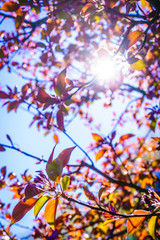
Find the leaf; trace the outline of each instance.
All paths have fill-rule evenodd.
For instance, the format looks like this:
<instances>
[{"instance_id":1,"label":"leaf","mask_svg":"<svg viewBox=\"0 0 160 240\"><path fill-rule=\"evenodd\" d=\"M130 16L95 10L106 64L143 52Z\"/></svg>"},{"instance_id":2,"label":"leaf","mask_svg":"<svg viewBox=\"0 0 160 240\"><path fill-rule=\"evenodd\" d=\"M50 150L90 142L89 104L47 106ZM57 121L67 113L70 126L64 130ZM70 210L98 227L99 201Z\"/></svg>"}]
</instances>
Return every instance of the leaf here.
<instances>
[{"instance_id":1,"label":"leaf","mask_svg":"<svg viewBox=\"0 0 160 240\"><path fill-rule=\"evenodd\" d=\"M146 66L143 60L139 59L138 61L131 64L130 63L130 67L134 70L141 70L146 67Z\"/></svg>"},{"instance_id":2,"label":"leaf","mask_svg":"<svg viewBox=\"0 0 160 240\"><path fill-rule=\"evenodd\" d=\"M119 140L119 143L124 141L125 140L135 136L134 134L125 134L121 136Z\"/></svg>"},{"instance_id":3,"label":"leaf","mask_svg":"<svg viewBox=\"0 0 160 240\"><path fill-rule=\"evenodd\" d=\"M121 45L120 50L122 53L126 50L127 50L138 41L142 38L143 34L143 32L138 30L137 31L129 32L125 38L124 36L124 40L123 40Z\"/></svg>"},{"instance_id":4,"label":"leaf","mask_svg":"<svg viewBox=\"0 0 160 240\"><path fill-rule=\"evenodd\" d=\"M68 164L70 156L72 152L76 146L73 147L65 149L59 154L58 158L62 160L62 166L64 167Z\"/></svg>"},{"instance_id":5,"label":"leaf","mask_svg":"<svg viewBox=\"0 0 160 240\"><path fill-rule=\"evenodd\" d=\"M50 198L49 196L43 196L39 198L36 203L34 207L34 213L35 219L42 208L45 204Z\"/></svg>"},{"instance_id":6,"label":"leaf","mask_svg":"<svg viewBox=\"0 0 160 240\"><path fill-rule=\"evenodd\" d=\"M20 5L18 3L11 1L7 2L6 1L0 9L1 10L11 12L17 11Z\"/></svg>"},{"instance_id":7,"label":"leaf","mask_svg":"<svg viewBox=\"0 0 160 240\"><path fill-rule=\"evenodd\" d=\"M156 226L157 218L159 217L155 216L152 216L149 221L148 228L150 235L154 238L152 239L156 239Z\"/></svg>"},{"instance_id":8,"label":"leaf","mask_svg":"<svg viewBox=\"0 0 160 240\"><path fill-rule=\"evenodd\" d=\"M16 100L11 102L7 105L9 106L7 108L8 113L13 110L16 112L17 109L20 103L20 102Z\"/></svg>"},{"instance_id":9,"label":"leaf","mask_svg":"<svg viewBox=\"0 0 160 240\"><path fill-rule=\"evenodd\" d=\"M88 3L84 5L80 13L81 17L85 17L86 16L95 10L95 7L93 3Z\"/></svg>"},{"instance_id":10,"label":"leaf","mask_svg":"<svg viewBox=\"0 0 160 240\"><path fill-rule=\"evenodd\" d=\"M9 95L2 91L0 91L0 98L5 99L9 98Z\"/></svg>"},{"instance_id":11,"label":"leaf","mask_svg":"<svg viewBox=\"0 0 160 240\"><path fill-rule=\"evenodd\" d=\"M57 16L61 19L69 19L70 17L69 13L67 12L62 11L58 11Z\"/></svg>"},{"instance_id":12,"label":"leaf","mask_svg":"<svg viewBox=\"0 0 160 240\"><path fill-rule=\"evenodd\" d=\"M29 199L24 202L24 200L19 201L17 205L14 208L12 213L11 224L11 225L21 220L26 213L34 206L37 200L38 199L32 198Z\"/></svg>"},{"instance_id":13,"label":"leaf","mask_svg":"<svg viewBox=\"0 0 160 240\"><path fill-rule=\"evenodd\" d=\"M55 181L59 181L60 178L62 173L63 168L62 161L60 158L56 158L56 159L51 162L51 163L47 165L46 170L48 176L51 180Z\"/></svg>"},{"instance_id":14,"label":"leaf","mask_svg":"<svg viewBox=\"0 0 160 240\"><path fill-rule=\"evenodd\" d=\"M37 185L35 185L30 183L26 186L25 191L25 198L26 200L35 196L42 192L44 192L35 186Z\"/></svg>"},{"instance_id":15,"label":"leaf","mask_svg":"<svg viewBox=\"0 0 160 240\"><path fill-rule=\"evenodd\" d=\"M61 110L59 110L56 115L57 123L59 129L63 131L65 131L64 126L64 119L63 114Z\"/></svg>"},{"instance_id":16,"label":"leaf","mask_svg":"<svg viewBox=\"0 0 160 240\"><path fill-rule=\"evenodd\" d=\"M57 90L60 95L63 94L66 86L65 80L66 76L66 73L67 69L65 68L64 70L60 72L57 78L57 80L55 90Z\"/></svg>"},{"instance_id":17,"label":"leaf","mask_svg":"<svg viewBox=\"0 0 160 240\"><path fill-rule=\"evenodd\" d=\"M106 189L103 187L99 189L98 195L99 199L100 199L103 193Z\"/></svg>"},{"instance_id":18,"label":"leaf","mask_svg":"<svg viewBox=\"0 0 160 240\"><path fill-rule=\"evenodd\" d=\"M47 23L47 34L49 35L52 31L54 28L55 24L53 19L51 18L49 18L46 23Z\"/></svg>"},{"instance_id":19,"label":"leaf","mask_svg":"<svg viewBox=\"0 0 160 240\"><path fill-rule=\"evenodd\" d=\"M52 162L55 149L56 145L53 147L52 153L51 153L46 165L46 169L48 165Z\"/></svg>"},{"instance_id":20,"label":"leaf","mask_svg":"<svg viewBox=\"0 0 160 240\"><path fill-rule=\"evenodd\" d=\"M3 58L4 57L4 53L2 49L0 49L0 58Z\"/></svg>"},{"instance_id":21,"label":"leaf","mask_svg":"<svg viewBox=\"0 0 160 240\"><path fill-rule=\"evenodd\" d=\"M46 93L43 89L39 89L37 97L37 100L41 103L45 103L52 97L50 95Z\"/></svg>"},{"instance_id":22,"label":"leaf","mask_svg":"<svg viewBox=\"0 0 160 240\"><path fill-rule=\"evenodd\" d=\"M132 217L128 219L127 222L127 233L129 234L135 232L136 230L141 224L145 219L147 217L133 217ZM144 214L142 215L146 214L146 216L147 216L148 212L144 210L136 210L131 214L134 215L140 215Z\"/></svg>"},{"instance_id":23,"label":"leaf","mask_svg":"<svg viewBox=\"0 0 160 240\"><path fill-rule=\"evenodd\" d=\"M3 177L3 180L5 178L6 174L6 166L5 166L1 168L1 173Z\"/></svg>"},{"instance_id":24,"label":"leaf","mask_svg":"<svg viewBox=\"0 0 160 240\"><path fill-rule=\"evenodd\" d=\"M96 155L96 161L100 159L104 154L106 151L105 150L101 150L97 152Z\"/></svg>"},{"instance_id":25,"label":"leaf","mask_svg":"<svg viewBox=\"0 0 160 240\"><path fill-rule=\"evenodd\" d=\"M69 176L65 176L61 179L60 183L63 190L64 191L66 191L67 190L70 183L70 177Z\"/></svg>"},{"instance_id":26,"label":"leaf","mask_svg":"<svg viewBox=\"0 0 160 240\"><path fill-rule=\"evenodd\" d=\"M5 151L6 150L1 144L0 147L0 151Z\"/></svg>"},{"instance_id":27,"label":"leaf","mask_svg":"<svg viewBox=\"0 0 160 240\"><path fill-rule=\"evenodd\" d=\"M56 199L51 199L47 204L44 211L44 216L47 222L53 230L54 228L55 230L55 219L56 213L58 202L58 198L54 198Z\"/></svg>"},{"instance_id":28,"label":"leaf","mask_svg":"<svg viewBox=\"0 0 160 240\"><path fill-rule=\"evenodd\" d=\"M86 186L83 186L83 190L86 197L91 200L94 201L96 201L96 197L93 195L94 194L90 192Z\"/></svg>"},{"instance_id":29,"label":"leaf","mask_svg":"<svg viewBox=\"0 0 160 240\"><path fill-rule=\"evenodd\" d=\"M103 138L99 135L95 133L92 133L92 136L95 141L100 142L100 141L103 142Z\"/></svg>"}]
</instances>

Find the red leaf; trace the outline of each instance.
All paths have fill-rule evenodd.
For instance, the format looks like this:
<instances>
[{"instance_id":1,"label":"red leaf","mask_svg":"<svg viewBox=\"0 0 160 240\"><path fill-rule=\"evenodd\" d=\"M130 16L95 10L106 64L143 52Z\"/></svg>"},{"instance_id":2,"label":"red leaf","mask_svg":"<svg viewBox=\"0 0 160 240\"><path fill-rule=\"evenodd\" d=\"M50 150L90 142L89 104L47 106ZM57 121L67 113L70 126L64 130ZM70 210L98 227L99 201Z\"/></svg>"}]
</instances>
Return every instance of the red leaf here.
<instances>
[{"instance_id":1,"label":"red leaf","mask_svg":"<svg viewBox=\"0 0 160 240\"><path fill-rule=\"evenodd\" d=\"M13 210L12 215L11 221L11 225L21 220L26 213L34 206L37 200L38 199L32 198L29 199L24 202L23 200L22 200L18 202L18 203Z\"/></svg>"},{"instance_id":2,"label":"red leaf","mask_svg":"<svg viewBox=\"0 0 160 240\"><path fill-rule=\"evenodd\" d=\"M55 149L56 145L53 147L52 153L51 153L46 165L46 169L48 165L52 162Z\"/></svg>"},{"instance_id":3,"label":"red leaf","mask_svg":"<svg viewBox=\"0 0 160 240\"><path fill-rule=\"evenodd\" d=\"M5 149L1 144L0 147L0 151L5 151Z\"/></svg>"},{"instance_id":4,"label":"red leaf","mask_svg":"<svg viewBox=\"0 0 160 240\"><path fill-rule=\"evenodd\" d=\"M16 100L14 101L9 103L7 109L8 113L9 112L12 110L14 110L16 112L17 109L20 103L20 102Z\"/></svg>"},{"instance_id":5,"label":"red leaf","mask_svg":"<svg viewBox=\"0 0 160 240\"><path fill-rule=\"evenodd\" d=\"M0 98L5 99L9 98L9 95L2 91L0 91Z\"/></svg>"},{"instance_id":6,"label":"red leaf","mask_svg":"<svg viewBox=\"0 0 160 240\"><path fill-rule=\"evenodd\" d=\"M6 166L5 166L1 168L1 173L3 176L4 179L6 175Z\"/></svg>"},{"instance_id":7,"label":"red leaf","mask_svg":"<svg viewBox=\"0 0 160 240\"><path fill-rule=\"evenodd\" d=\"M64 167L68 164L70 156L72 152L76 146L70 148L68 148L64 150L59 154L58 158L62 160L62 166Z\"/></svg>"},{"instance_id":8,"label":"red leaf","mask_svg":"<svg viewBox=\"0 0 160 240\"><path fill-rule=\"evenodd\" d=\"M41 103L46 103L50 98L51 100L51 96L44 91L43 89L39 89L37 97L37 100Z\"/></svg>"},{"instance_id":9,"label":"red leaf","mask_svg":"<svg viewBox=\"0 0 160 240\"><path fill-rule=\"evenodd\" d=\"M57 112L57 116L56 114L58 128L63 131L65 130L64 127L64 119L63 114L61 110L60 110Z\"/></svg>"},{"instance_id":10,"label":"red leaf","mask_svg":"<svg viewBox=\"0 0 160 240\"><path fill-rule=\"evenodd\" d=\"M30 183L30 184L27 185L25 189L25 200L29 199L37 195L43 191L41 190L35 186L35 185Z\"/></svg>"},{"instance_id":11,"label":"red leaf","mask_svg":"<svg viewBox=\"0 0 160 240\"><path fill-rule=\"evenodd\" d=\"M96 201L96 197L94 196L92 192L90 192L86 186L83 186L84 193L87 198L93 201Z\"/></svg>"}]
</instances>

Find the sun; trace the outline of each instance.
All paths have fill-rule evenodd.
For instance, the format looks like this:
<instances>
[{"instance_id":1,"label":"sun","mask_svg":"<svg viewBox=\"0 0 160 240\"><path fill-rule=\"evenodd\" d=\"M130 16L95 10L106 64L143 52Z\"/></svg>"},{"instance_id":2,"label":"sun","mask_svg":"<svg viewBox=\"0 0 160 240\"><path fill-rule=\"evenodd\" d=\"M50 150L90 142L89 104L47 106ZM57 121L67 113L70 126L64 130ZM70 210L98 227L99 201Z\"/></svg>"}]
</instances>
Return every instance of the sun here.
<instances>
[{"instance_id":1,"label":"sun","mask_svg":"<svg viewBox=\"0 0 160 240\"><path fill-rule=\"evenodd\" d=\"M124 67L121 60L111 56L104 48L100 48L96 53L94 60L91 67L92 74L95 76L96 82L100 85L102 85L107 88L111 88L115 85L119 86L122 76L122 68L124 68Z\"/></svg>"}]
</instances>

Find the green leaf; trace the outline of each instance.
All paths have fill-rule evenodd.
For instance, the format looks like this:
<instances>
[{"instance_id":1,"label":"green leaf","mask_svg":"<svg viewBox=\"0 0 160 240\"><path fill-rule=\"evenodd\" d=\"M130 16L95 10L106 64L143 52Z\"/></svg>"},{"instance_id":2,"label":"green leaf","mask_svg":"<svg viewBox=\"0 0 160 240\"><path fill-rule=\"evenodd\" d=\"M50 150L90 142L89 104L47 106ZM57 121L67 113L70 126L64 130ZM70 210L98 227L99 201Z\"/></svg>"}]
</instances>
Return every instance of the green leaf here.
<instances>
[{"instance_id":1,"label":"green leaf","mask_svg":"<svg viewBox=\"0 0 160 240\"><path fill-rule=\"evenodd\" d=\"M51 180L55 181L59 181L60 177L62 173L63 166L62 164L62 160L60 158L56 158L56 159L51 162L51 163L47 165L46 170L48 176Z\"/></svg>"},{"instance_id":2,"label":"green leaf","mask_svg":"<svg viewBox=\"0 0 160 240\"><path fill-rule=\"evenodd\" d=\"M64 191L66 191L67 190L70 183L70 177L68 176L64 176L61 180L61 182L60 183L63 190Z\"/></svg>"},{"instance_id":3,"label":"green leaf","mask_svg":"<svg viewBox=\"0 0 160 240\"><path fill-rule=\"evenodd\" d=\"M34 207L34 214L35 218L36 218L38 214L41 209L50 198L49 196L43 196L39 198Z\"/></svg>"},{"instance_id":4,"label":"green leaf","mask_svg":"<svg viewBox=\"0 0 160 240\"><path fill-rule=\"evenodd\" d=\"M70 17L69 13L63 11L59 11L57 14L60 19L69 19Z\"/></svg>"},{"instance_id":5,"label":"green leaf","mask_svg":"<svg viewBox=\"0 0 160 240\"><path fill-rule=\"evenodd\" d=\"M154 238L152 239L156 239L156 228L157 216L152 216L149 221L148 228L150 235Z\"/></svg>"},{"instance_id":6,"label":"green leaf","mask_svg":"<svg viewBox=\"0 0 160 240\"><path fill-rule=\"evenodd\" d=\"M146 67L146 66L143 60L139 59L139 60L131 64L130 65L133 70L141 70Z\"/></svg>"}]
</instances>

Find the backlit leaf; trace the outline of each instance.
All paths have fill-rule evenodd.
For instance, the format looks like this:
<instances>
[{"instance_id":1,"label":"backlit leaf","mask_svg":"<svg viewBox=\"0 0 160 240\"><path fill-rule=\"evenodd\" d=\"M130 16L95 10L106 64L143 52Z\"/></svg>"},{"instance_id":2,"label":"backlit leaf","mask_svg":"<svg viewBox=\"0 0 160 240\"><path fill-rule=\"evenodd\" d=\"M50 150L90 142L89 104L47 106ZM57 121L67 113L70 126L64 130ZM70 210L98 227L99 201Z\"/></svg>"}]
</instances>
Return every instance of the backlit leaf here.
<instances>
[{"instance_id":1,"label":"backlit leaf","mask_svg":"<svg viewBox=\"0 0 160 240\"><path fill-rule=\"evenodd\" d=\"M155 216L152 216L149 221L148 228L150 235L154 238L152 239L156 239L156 226L157 218L159 217Z\"/></svg>"},{"instance_id":2,"label":"backlit leaf","mask_svg":"<svg viewBox=\"0 0 160 240\"><path fill-rule=\"evenodd\" d=\"M36 203L34 207L34 213L35 219L42 208L45 204L50 198L49 196L43 196L39 198Z\"/></svg>"},{"instance_id":3,"label":"backlit leaf","mask_svg":"<svg viewBox=\"0 0 160 240\"><path fill-rule=\"evenodd\" d=\"M130 67L134 70L141 70L146 67L146 66L143 60L139 59L139 60L131 64L130 63Z\"/></svg>"},{"instance_id":4,"label":"backlit leaf","mask_svg":"<svg viewBox=\"0 0 160 240\"><path fill-rule=\"evenodd\" d=\"M96 155L96 161L102 157L104 155L105 151L106 150L101 150L97 152Z\"/></svg>"},{"instance_id":5,"label":"backlit leaf","mask_svg":"<svg viewBox=\"0 0 160 240\"><path fill-rule=\"evenodd\" d=\"M52 162L55 149L56 145L53 147L52 153L51 153L46 165L46 169L48 165Z\"/></svg>"},{"instance_id":6,"label":"backlit leaf","mask_svg":"<svg viewBox=\"0 0 160 240\"><path fill-rule=\"evenodd\" d=\"M145 219L147 217L131 217L133 218L129 218L127 221L127 233L129 234L135 232L137 229ZM146 214L147 216L148 212L144 210L136 210L131 214L134 215L140 215L144 214L142 215Z\"/></svg>"},{"instance_id":7,"label":"backlit leaf","mask_svg":"<svg viewBox=\"0 0 160 240\"><path fill-rule=\"evenodd\" d=\"M62 166L64 167L68 164L70 157L70 156L72 152L76 146L73 147L65 149L59 154L58 158L62 160Z\"/></svg>"},{"instance_id":8,"label":"backlit leaf","mask_svg":"<svg viewBox=\"0 0 160 240\"><path fill-rule=\"evenodd\" d=\"M83 186L84 193L87 198L94 201L96 200L96 198L93 194L93 193L90 192L86 186Z\"/></svg>"},{"instance_id":9,"label":"backlit leaf","mask_svg":"<svg viewBox=\"0 0 160 240\"><path fill-rule=\"evenodd\" d=\"M58 198L54 198L56 199L51 199L47 204L44 211L44 216L47 222L53 230L54 228L55 230L55 219L56 213L58 202Z\"/></svg>"},{"instance_id":10,"label":"backlit leaf","mask_svg":"<svg viewBox=\"0 0 160 240\"><path fill-rule=\"evenodd\" d=\"M37 100L41 103L45 103L52 97L50 95L46 93L43 89L39 89L37 97Z\"/></svg>"},{"instance_id":11,"label":"backlit leaf","mask_svg":"<svg viewBox=\"0 0 160 240\"><path fill-rule=\"evenodd\" d=\"M60 72L57 78L56 86L55 90L58 90L58 92L60 95L64 93L65 88L66 84L65 82L66 74L66 67L64 70Z\"/></svg>"},{"instance_id":12,"label":"backlit leaf","mask_svg":"<svg viewBox=\"0 0 160 240\"><path fill-rule=\"evenodd\" d=\"M95 141L100 142L98 141L103 141L103 138L99 135L95 133L92 133L92 136Z\"/></svg>"},{"instance_id":13,"label":"backlit leaf","mask_svg":"<svg viewBox=\"0 0 160 240\"><path fill-rule=\"evenodd\" d=\"M95 7L93 3L88 3L84 5L81 11L81 13L80 13L82 17L85 17L86 16L95 10Z\"/></svg>"},{"instance_id":14,"label":"backlit leaf","mask_svg":"<svg viewBox=\"0 0 160 240\"><path fill-rule=\"evenodd\" d=\"M98 195L99 199L100 199L103 193L106 189L103 187L99 189Z\"/></svg>"},{"instance_id":15,"label":"backlit leaf","mask_svg":"<svg viewBox=\"0 0 160 240\"><path fill-rule=\"evenodd\" d=\"M127 40L129 40L129 42L127 46L127 50L128 49L133 45L139 40L142 38L143 34L143 32L138 30L136 31L130 32L127 37Z\"/></svg>"},{"instance_id":16,"label":"backlit leaf","mask_svg":"<svg viewBox=\"0 0 160 240\"><path fill-rule=\"evenodd\" d=\"M34 185L34 184L29 183L26 187L25 190L25 198L26 200L35 196L42 192L42 190L41 190Z\"/></svg>"},{"instance_id":17,"label":"backlit leaf","mask_svg":"<svg viewBox=\"0 0 160 240\"><path fill-rule=\"evenodd\" d=\"M65 176L61 179L60 183L63 190L64 191L66 191L67 190L70 183L70 177L69 176Z\"/></svg>"},{"instance_id":18,"label":"backlit leaf","mask_svg":"<svg viewBox=\"0 0 160 240\"><path fill-rule=\"evenodd\" d=\"M8 1L7 3L6 1L0 9L1 10L11 12L17 11L19 7L19 4L15 2L11 1Z\"/></svg>"},{"instance_id":19,"label":"backlit leaf","mask_svg":"<svg viewBox=\"0 0 160 240\"><path fill-rule=\"evenodd\" d=\"M26 213L34 206L37 200L38 199L32 198L29 199L25 201L23 200L19 201L19 202L14 208L12 213L11 224L11 225L21 220Z\"/></svg>"},{"instance_id":20,"label":"backlit leaf","mask_svg":"<svg viewBox=\"0 0 160 240\"><path fill-rule=\"evenodd\" d=\"M51 162L51 163L47 165L46 170L48 176L51 180L55 181L59 181L60 178L62 173L63 168L62 161L60 158L56 158L56 159Z\"/></svg>"},{"instance_id":21,"label":"backlit leaf","mask_svg":"<svg viewBox=\"0 0 160 240\"><path fill-rule=\"evenodd\" d=\"M123 142L123 141L132 137L136 135L133 134L125 134L121 136L119 140L119 142Z\"/></svg>"}]
</instances>

